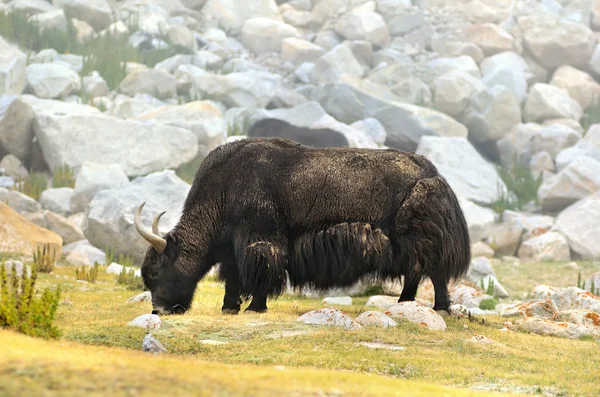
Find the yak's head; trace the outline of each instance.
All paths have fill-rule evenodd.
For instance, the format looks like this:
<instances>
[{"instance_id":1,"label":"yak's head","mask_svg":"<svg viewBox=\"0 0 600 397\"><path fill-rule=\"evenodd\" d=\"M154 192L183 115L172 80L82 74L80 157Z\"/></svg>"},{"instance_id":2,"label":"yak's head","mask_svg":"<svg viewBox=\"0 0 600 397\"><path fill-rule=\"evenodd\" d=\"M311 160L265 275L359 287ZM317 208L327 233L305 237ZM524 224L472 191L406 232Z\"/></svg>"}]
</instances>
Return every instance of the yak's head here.
<instances>
[{"instance_id":1,"label":"yak's head","mask_svg":"<svg viewBox=\"0 0 600 397\"><path fill-rule=\"evenodd\" d=\"M190 276L180 270L186 267L182 262L182 248L179 236L172 231L162 236L158 227L160 218L165 212L158 214L155 218L152 225L152 231L145 229L140 220L141 211L145 203L141 203L135 212L134 223L139 234L152 245L147 250L141 269L141 274L145 285L151 293L152 297L153 314L182 314L190 308L195 288L195 283Z\"/></svg>"}]
</instances>

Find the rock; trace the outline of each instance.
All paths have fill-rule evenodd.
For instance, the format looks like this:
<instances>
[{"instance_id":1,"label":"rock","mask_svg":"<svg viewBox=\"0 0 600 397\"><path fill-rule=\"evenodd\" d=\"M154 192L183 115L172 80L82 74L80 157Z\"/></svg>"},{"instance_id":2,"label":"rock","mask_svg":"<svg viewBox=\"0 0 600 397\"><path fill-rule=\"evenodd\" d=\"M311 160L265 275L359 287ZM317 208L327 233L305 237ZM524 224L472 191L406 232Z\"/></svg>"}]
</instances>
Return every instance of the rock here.
<instances>
[{"instance_id":1,"label":"rock","mask_svg":"<svg viewBox=\"0 0 600 397\"><path fill-rule=\"evenodd\" d=\"M415 301L409 301L407 302L400 302L388 309L385 313L388 316L394 319L408 320L409 321L420 325L431 331L445 331L447 328L446 324L443 318L432 309L422 304Z\"/></svg>"},{"instance_id":2,"label":"rock","mask_svg":"<svg viewBox=\"0 0 600 397\"><path fill-rule=\"evenodd\" d=\"M71 258L77 258L77 263L72 263L75 265L81 265L92 266L96 262L102 265L106 265L106 256L105 252L91 245L86 239L68 244L63 247L63 253L67 255L67 261L69 261L69 256L73 254L75 255Z\"/></svg>"},{"instance_id":3,"label":"rock","mask_svg":"<svg viewBox=\"0 0 600 397\"><path fill-rule=\"evenodd\" d=\"M515 255L522 238L524 230L524 226L517 222L504 222L492 226L486 233L484 241L488 244L498 253L504 255Z\"/></svg>"},{"instance_id":4,"label":"rock","mask_svg":"<svg viewBox=\"0 0 600 397\"><path fill-rule=\"evenodd\" d=\"M432 39L431 44L432 49L438 54L443 57L450 57L467 56L471 57L476 64L479 64L484 58L483 51L475 44L468 42L449 39L443 36L438 39Z\"/></svg>"},{"instance_id":5,"label":"rock","mask_svg":"<svg viewBox=\"0 0 600 397\"><path fill-rule=\"evenodd\" d=\"M378 148L379 146L368 137L360 131L338 121L334 118L328 115L325 115L310 126L310 127L316 131L335 131L344 136L350 147L369 148Z\"/></svg>"},{"instance_id":6,"label":"rock","mask_svg":"<svg viewBox=\"0 0 600 397\"><path fill-rule=\"evenodd\" d=\"M585 310L566 310L558 313L556 320L566 322L573 323L573 324L586 326L597 330L600 336L600 315L596 312Z\"/></svg>"},{"instance_id":7,"label":"rock","mask_svg":"<svg viewBox=\"0 0 600 397\"><path fill-rule=\"evenodd\" d=\"M508 88L496 85L490 88L484 89L476 93L470 100L470 105L464 113L463 122L469 130L469 139L480 144L493 143L498 141L510 131L512 127L521 122L521 109L519 104Z\"/></svg>"},{"instance_id":8,"label":"rock","mask_svg":"<svg viewBox=\"0 0 600 397\"><path fill-rule=\"evenodd\" d=\"M314 310L306 313L298 318L297 321L312 325L322 325L343 327L346 330L357 330L363 327L346 314L336 309L330 308L322 308L324 309Z\"/></svg>"},{"instance_id":9,"label":"rock","mask_svg":"<svg viewBox=\"0 0 600 397\"><path fill-rule=\"evenodd\" d=\"M497 141L497 148L499 153L500 161L504 167L509 168L514 167L514 161L526 164L530 162L533 155L532 141L543 127L543 126L537 123L521 123L514 126L507 134Z\"/></svg>"},{"instance_id":10,"label":"rock","mask_svg":"<svg viewBox=\"0 0 600 397\"><path fill-rule=\"evenodd\" d=\"M40 213L35 213L23 214L23 216L31 222L43 228L54 232L61 236L63 240L63 244L68 244L85 239L81 228L62 216L46 210Z\"/></svg>"},{"instance_id":11,"label":"rock","mask_svg":"<svg viewBox=\"0 0 600 397\"><path fill-rule=\"evenodd\" d=\"M112 274L116 275L121 274L124 268L124 266L113 262L113 263L110 264L105 271L106 274Z\"/></svg>"},{"instance_id":12,"label":"rock","mask_svg":"<svg viewBox=\"0 0 600 397\"><path fill-rule=\"evenodd\" d=\"M48 30L52 30L66 32L67 30L67 20L64 11L61 9L53 10L31 16L28 20L37 24L38 28L40 32L44 32Z\"/></svg>"},{"instance_id":13,"label":"rock","mask_svg":"<svg viewBox=\"0 0 600 397\"><path fill-rule=\"evenodd\" d=\"M151 292L149 291L144 291L144 292L137 295L127 300L128 303L130 303L151 302Z\"/></svg>"},{"instance_id":14,"label":"rock","mask_svg":"<svg viewBox=\"0 0 600 397\"><path fill-rule=\"evenodd\" d=\"M174 26L169 29L167 37L172 45L179 46L183 48L186 48L191 51L195 51L198 50L198 45L197 40L193 31L189 29L185 26Z\"/></svg>"},{"instance_id":15,"label":"rock","mask_svg":"<svg viewBox=\"0 0 600 397\"><path fill-rule=\"evenodd\" d=\"M119 94L115 98L113 104L106 114L125 119L131 119L151 110L165 105L165 103L148 95L142 94L137 94L132 98Z\"/></svg>"},{"instance_id":16,"label":"rock","mask_svg":"<svg viewBox=\"0 0 600 397\"><path fill-rule=\"evenodd\" d=\"M94 28L86 22L75 18L71 18L71 22L73 26L75 32L76 38L79 43L84 43L91 38L94 34Z\"/></svg>"},{"instance_id":17,"label":"rock","mask_svg":"<svg viewBox=\"0 0 600 397\"><path fill-rule=\"evenodd\" d=\"M372 349L381 349L397 351L401 351L405 350L405 347L401 346L385 344L378 343L364 342L359 342L358 345L366 347Z\"/></svg>"},{"instance_id":18,"label":"rock","mask_svg":"<svg viewBox=\"0 0 600 397\"><path fill-rule=\"evenodd\" d=\"M571 98L578 102L583 109L587 109L600 94L600 84L597 83L594 78L587 73L579 70L568 65L562 65L555 71L549 84L566 90Z\"/></svg>"},{"instance_id":19,"label":"rock","mask_svg":"<svg viewBox=\"0 0 600 397\"><path fill-rule=\"evenodd\" d=\"M69 201L70 213L83 212L87 210L88 205L97 193L100 190L116 188L120 187L129 183L129 179L122 169L118 164L98 164L88 161L84 161L77 175L73 192Z\"/></svg>"},{"instance_id":20,"label":"rock","mask_svg":"<svg viewBox=\"0 0 600 397\"><path fill-rule=\"evenodd\" d=\"M471 262L467 275L467 278L472 282L478 285L481 279L486 276L491 275L496 276L495 272L489 259L485 257L474 257Z\"/></svg>"},{"instance_id":21,"label":"rock","mask_svg":"<svg viewBox=\"0 0 600 397\"><path fill-rule=\"evenodd\" d=\"M258 0L251 3L241 3L235 0L207 0L201 11L207 19L211 19L211 17L217 21L220 27L226 31L241 29L245 21L254 18L260 17L269 18L281 21L281 17L275 0Z\"/></svg>"},{"instance_id":22,"label":"rock","mask_svg":"<svg viewBox=\"0 0 600 397\"><path fill-rule=\"evenodd\" d=\"M168 105L157 108L144 113L134 118L137 120L144 120L176 127L184 128L192 132L196 135L199 149L200 152L208 152L223 144L228 133L228 126L220 109L212 101L194 101L179 105Z\"/></svg>"},{"instance_id":23,"label":"rock","mask_svg":"<svg viewBox=\"0 0 600 397\"><path fill-rule=\"evenodd\" d=\"M325 306L346 305L352 305L352 298L349 296L341 296L339 297L327 297L322 300L322 304Z\"/></svg>"},{"instance_id":24,"label":"rock","mask_svg":"<svg viewBox=\"0 0 600 397\"><path fill-rule=\"evenodd\" d=\"M523 241L524 241L543 234L551 230L551 229L554 224L554 218L547 215L541 215L518 212L509 210L505 210L502 215L504 222L518 225L523 228Z\"/></svg>"},{"instance_id":25,"label":"rock","mask_svg":"<svg viewBox=\"0 0 600 397\"><path fill-rule=\"evenodd\" d=\"M280 7L281 14L285 22L295 27L310 27L314 22L312 14L309 10L298 10L291 6L283 8L285 4Z\"/></svg>"},{"instance_id":26,"label":"rock","mask_svg":"<svg viewBox=\"0 0 600 397\"><path fill-rule=\"evenodd\" d=\"M136 94L147 94L159 99L165 99L170 98L176 94L176 79L171 75L161 70L153 69L138 69L131 71L119 85L119 90L126 95L133 96Z\"/></svg>"},{"instance_id":27,"label":"rock","mask_svg":"<svg viewBox=\"0 0 600 397\"><path fill-rule=\"evenodd\" d=\"M47 99L64 98L69 95L78 92L81 88L81 78L75 71L61 64L53 63L40 64L34 63L27 66L26 73L27 90L38 97Z\"/></svg>"},{"instance_id":28,"label":"rock","mask_svg":"<svg viewBox=\"0 0 600 397\"><path fill-rule=\"evenodd\" d=\"M175 171L170 170L152 173L144 177L138 177L128 184L118 188L99 191L89 205L88 221L84 232L90 243L102 249L113 248L116 253L129 254L140 264L143 259L149 244L137 232L133 226L133 217L135 209L143 202L147 202L141 217L143 224L150 225L158 212L166 211L165 215L161 218L160 227L161 234L170 231L177 222L181 213L182 207L189 190L190 186L175 175Z\"/></svg>"},{"instance_id":29,"label":"rock","mask_svg":"<svg viewBox=\"0 0 600 397\"><path fill-rule=\"evenodd\" d=\"M501 317L536 317L553 319L559 314L559 310L554 301L550 299L541 301L518 303L504 306L499 310Z\"/></svg>"},{"instance_id":30,"label":"rock","mask_svg":"<svg viewBox=\"0 0 600 397\"><path fill-rule=\"evenodd\" d=\"M533 153L545 152L549 153L552 157L556 157L561 150L574 145L581 139L581 135L576 131L568 126L559 124L552 124L541 129L534 135L531 141L531 147Z\"/></svg>"},{"instance_id":31,"label":"rock","mask_svg":"<svg viewBox=\"0 0 600 397\"><path fill-rule=\"evenodd\" d=\"M336 22L334 26L335 31L344 38L351 40L365 40L376 46L382 47L389 43L390 39L390 33L385 21L378 13L363 9L363 7L359 7L348 12L339 18Z\"/></svg>"},{"instance_id":32,"label":"rock","mask_svg":"<svg viewBox=\"0 0 600 397\"><path fill-rule=\"evenodd\" d=\"M480 303L484 300L493 298L489 295L488 295L483 292L476 289L470 286L464 285L460 285L450 290L450 298L452 303L461 305L468 309L472 310L479 308Z\"/></svg>"},{"instance_id":33,"label":"rock","mask_svg":"<svg viewBox=\"0 0 600 397\"><path fill-rule=\"evenodd\" d=\"M280 21L269 18L260 17L246 20L242 28L241 35L241 40L243 44L253 52L258 55L270 52L280 52L282 40L291 37L300 38L300 35L294 27Z\"/></svg>"},{"instance_id":34,"label":"rock","mask_svg":"<svg viewBox=\"0 0 600 397\"><path fill-rule=\"evenodd\" d=\"M3 262L7 276L8 275L12 274L12 269L14 265L16 277L22 277L23 273L23 269L26 269L28 277L29 276L31 276L31 267L29 266L25 266L21 261L9 260L7 261L3 261Z\"/></svg>"},{"instance_id":35,"label":"rock","mask_svg":"<svg viewBox=\"0 0 600 397\"><path fill-rule=\"evenodd\" d=\"M525 100L527 96L527 82L524 73L518 70L512 69L508 67L502 66L492 70L482 78L483 83L488 87L491 88L497 85L507 88L512 94L518 105L521 105Z\"/></svg>"},{"instance_id":36,"label":"rock","mask_svg":"<svg viewBox=\"0 0 600 397\"><path fill-rule=\"evenodd\" d=\"M158 329L162 326L162 322L159 316L154 314L145 314L140 316L139 316L127 324L128 326L132 326L147 329Z\"/></svg>"},{"instance_id":37,"label":"rock","mask_svg":"<svg viewBox=\"0 0 600 397\"><path fill-rule=\"evenodd\" d=\"M449 184L459 197L484 205L488 205L496 201L507 187L500 178L494 166L485 160L474 148L465 137L445 137L423 136L416 151L419 154L423 155L432 161L442 175L447 179ZM479 182L475 185L468 182L475 180Z\"/></svg>"},{"instance_id":38,"label":"rock","mask_svg":"<svg viewBox=\"0 0 600 397\"><path fill-rule=\"evenodd\" d=\"M584 289L591 292L591 293L595 295L600 296L600 272L597 272L593 274L584 282Z\"/></svg>"},{"instance_id":39,"label":"rock","mask_svg":"<svg viewBox=\"0 0 600 397\"><path fill-rule=\"evenodd\" d=\"M79 267L86 266L90 266L90 267L94 265L93 263L90 263L89 258L84 255L83 253L73 251L68 254L65 256L66 264L73 266Z\"/></svg>"},{"instance_id":40,"label":"rock","mask_svg":"<svg viewBox=\"0 0 600 397\"><path fill-rule=\"evenodd\" d=\"M98 72L94 71L87 76L83 77L83 90L86 95L91 98L100 97L109 95L109 89L107 84L105 80L100 76Z\"/></svg>"},{"instance_id":41,"label":"rock","mask_svg":"<svg viewBox=\"0 0 600 397\"><path fill-rule=\"evenodd\" d=\"M0 162L0 169L3 169L5 175L10 176L17 180L25 178L29 174L27 170L24 166L22 162L15 156L11 154L7 154Z\"/></svg>"},{"instance_id":42,"label":"rock","mask_svg":"<svg viewBox=\"0 0 600 397\"><path fill-rule=\"evenodd\" d=\"M43 209L49 210L55 213L67 216L70 215L70 207L69 203L74 189L67 187L62 188L52 188L44 190L41 195L39 201L40 204Z\"/></svg>"},{"instance_id":43,"label":"rock","mask_svg":"<svg viewBox=\"0 0 600 397\"><path fill-rule=\"evenodd\" d=\"M385 128L377 119L369 117L351 124L350 127L354 128L362 132L379 146L384 146L386 141L387 135Z\"/></svg>"},{"instance_id":44,"label":"rock","mask_svg":"<svg viewBox=\"0 0 600 397\"><path fill-rule=\"evenodd\" d=\"M434 92L433 101L436 109L455 117L461 116L471 102L472 97L486 88L480 80L465 72L453 72L444 74L437 79L434 84Z\"/></svg>"},{"instance_id":45,"label":"rock","mask_svg":"<svg viewBox=\"0 0 600 397\"><path fill-rule=\"evenodd\" d=\"M562 289L547 290L546 295L550 295L550 297L561 311L568 310L586 310L595 312L600 314L600 297L596 296L585 290L575 287L570 287ZM539 289L536 289L536 296L541 295Z\"/></svg>"},{"instance_id":46,"label":"rock","mask_svg":"<svg viewBox=\"0 0 600 397\"><path fill-rule=\"evenodd\" d=\"M310 79L316 84L323 84L338 81L341 75L347 75L357 77L362 77L364 72L362 67L350 49L345 45L339 44L318 59L309 73Z\"/></svg>"},{"instance_id":47,"label":"rock","mask_svg":"<svg viewBox=\"0 0 600 397\"><path fill-rule=\"evenodd\" d=\"M471 253L473 257L477 257L492 258L494 257L495 253L494 249L492 248L487 244L481 241L477 241L472 247L471 249Z\"/></svg>"},{"instance_id":48,"label":"rock","mask_svg":"<svg viewBox=\"0 0 600 397\"><path fill-rule=\"evenodd\" d=\"M44 114L37 117L34 123L34 129L44 156L45 162L52 169L65 164L77 170L85 160L92 158L99 164L118 164L129 177L167 168L175 168L193 159L197 153L197 139L190 131L180 128L138 121L123 120L102 115L81 115L77 114L58 116ZM86 140L81 139L80 125L86 125Z\"/></svg>"},{"instance_id":49,"label":"rock","mask_svg":"<svg viewBox=\"0 0 600 397\"><path fill-rule=\"evenodd\" d=\"M391 91L397 96L399 101L402 102L424 107L432 107L433 102L432 93L428 85L419 79L412 78L408 79L404 79L399 81L391 87Z\"/></svg>"},{"instance_id":50,"label":"rock","mask_svg":"<svg viewBox=\"0 0 600 397\"><path fill-rule=\"evenodd\" d=\"M477 78L481 78L481 72L478 66L471 57L464 55L461 56L444 58L436 58L426 63L424 67L432 73L432 75L439 77L447 73L458 72L463 72L471 75Z\"/></svg>"},{"instance_id":51,"label":"rock","mask_svg":"<svg viewBox=\"0 0 600 397\"><path fill-rule=\"evenodd\" d=\"M548 180L541 185L538 191L538 198L544 210L549 211L560 211L580 200L585 198L599 190L600 190L600 162L590 157L580 157L569 164L554 177Z\"/></svg>"},{"instance_id":52,"label":"rock","mask_svg":"<svg viewBox=\"0 0 600 397\"><path fill-rule=\"evenodd\" d=\"M4 38L0 37L0 95L19 95L24 91L27 62L27 56L15 46L8 43Z\"/></svg>"},{"instance_id":53,"label":"rock","mask_svg":"<svg viewBox=\"0 0 600 397\"><path fill-rule=\"evenodd\" d=\"M0 120L0 145L7 151L15 156L20 160L24 160L30 152L33 136L33 131L31 127L35 112L31 105L21 99L21 97L9 97L10 99L5 103L6 105L3 116ZM2 113L2 107L0 104L0 113Z\"/></svg>"},{"instance_id":54,"label":"rock","mask_svg":"<svg viewBox=\"0 0 600 397\"><path fill-rule=\"evenodd\" d=\"M325 54L325 50L321 47L308 41L293 37L282 39L281 44L281 59L285 62L290 62L298 66L306 62L314 63L322 56Z\"/></svg>"},{"instance_id":55,"label":"rock","mask_svg":"<svg viewBox=\"0 0 600 397\"><path fill-rule=\"evenodd\" d=\"M395 15L388 19L387 23L390 36L403 36L424 26L427 26L427 22L424 13L419 10L410 10L397 15ZM460 54L451 54L454 55L462 55Z\"/></svg>"},{"instance_id":56,"label":"rock","mask_svg":"<svg viewBox=\"0 0 600 397\"><path fill-rule=\"evenodd\" d=\"M514 37L494 23L480 23L478 24L470 25L465 30L466 39L479 47L483 52L485 56L489 56L506 51L511 51L513 48Z\"/></svg>"},{"instance_id":57,"label":"rock","mask_svg":"<svg viewBox=\"0 0 600 397\"><path fill-rule=\"evenodd\" d=\"M41 208L40 204L32 198L24 194L14 190L0 187L0 202L4 203L10 207L18 213L31 212L39 212Z\"/></svg>"},{"instance_id":58,"label":"rock","mask_svg":"<svg viewBox=\"0 0 600 397\"><path fill-rule=\"evenodd\" d=\"M579 104L571 98L566 90L548 84L536 83L530 89L524 108L524 120L527 122L539 122L554 118L570 118L579 121L583 115L583 110Z\"/></svg>"},{"instance_id":59,"label":"rock","mask_svg":"<svg viewBox=\"0 0 600 397\"><path fill-rule=\"evenodd\" d=\"M112 11L108 1L106 0L68 0L64 5L65 10L70 16L86 22L90 25L97 31L104 29L112 23Z\"/></svg>"},{"instance_id":60,"label":"rock","mask_svg":"<svg viewBox=\"0 0 600 397\"><path fill-rule=\"evenodd\" d=\"M592 336L596 337L600 334L597 330L590 327L564 322L557 322L546 319L529 317L516 321L515 324L518 328L540 335L545 335L573 339L579 339L584 336Z\"/></svg>"},{"instance_id":61,"label":"rock","mask_svg":"<svg viewBox=\"0 0 600 397\"><path fill-rule=\"evenodd\" d=\"M5 204L0 202L0 252L7 253L12 253L31 257L38 248L41 250L47 245L50 251L56 259L61 257L63 240L58 234L42 228L30 222L18 214L12 209Z\"/></svg>"},{"instance_id":62,"label":"rock","mask_svg":"<svg viewBox=\"0 0 600 397\"><path fill-rule=\"evenodd\" d=\"M523 33L523 41L536 60L547 70L552 70L562 65L567 64L576 68L584 68L592 56L596 42L593 32L586 26L553 16L547 14L518 17L517 22Z\"/></svg>"},{"instance_id":63,"label":"rock","mask_svg":"<svg viewBox=\"0 0 600 397\"><path fill-rule=\"evenodd\" d=\"M397 326L398 323L383 313L379 311L367 311L362 313L357 317L355 321L364 327L369 327L371 326L376 327L380 327L384 328Z\"/></svg>"},{"instance_id":64,"label":"rock","mask_svg":"<svg viewBox=\"0 0 600 397\"><path fill-rule=\"evenodd\" d=\"M480 241L484 236L489 227L495 224L498 217L496 213L492 209L479 206L471 201L463 199L459 197L459 203L466 219L469 230L470 239L472 243Z\"/></svg>"},{"instance_id":65,"label":"rock","mask_svg":"<svg viewBox=\"0 0 600 397\"><path fill-rule=\"evenodd\" d=\"M398 303L398 297L382 295L375 295L370 297L365 304L366 307L375 307L383 309L388 309Z\"/></svg>"},{"instance_id":66,"label":"rock","mask_svg":"<svg viewBox=\"0 0 600 397\"><path fill-rule=\"evenodd\" d=\"M522 73L526 79L527 85L533 84L536 80L536 76L532 68L528 63L525 58L513 51L506 51L491 56L484 59L480 64L481 73L482 73L484 77L499 73L498 70L505 69L513 70L516 73Z\"/></svg>"},{"instance_id":67,"label":"rock","mask_svg":"<svg viewBox=\"0 0 600 397\"><path fill-rule=\"evenodd\" d=\"M144 337L142 344L142 351L154 354L166 353L168 351L164 347L161 342L156 339L149 333Z\"/></svg>"}]
</instances>

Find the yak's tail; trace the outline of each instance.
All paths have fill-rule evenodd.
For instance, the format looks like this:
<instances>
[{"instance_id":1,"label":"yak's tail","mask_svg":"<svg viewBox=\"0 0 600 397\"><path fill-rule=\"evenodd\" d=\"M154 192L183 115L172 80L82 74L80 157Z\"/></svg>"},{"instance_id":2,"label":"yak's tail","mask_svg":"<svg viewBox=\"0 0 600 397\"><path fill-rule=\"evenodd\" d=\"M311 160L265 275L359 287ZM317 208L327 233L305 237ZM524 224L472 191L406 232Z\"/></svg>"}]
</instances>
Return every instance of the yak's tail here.
<instances>
[{"instance_id":1,"label":"yak's tail","mask_svg":"<svg viewBox=\"0 0 600 397\"><path fill-rule=\"evenodd\" d=\"M425 275L438 277L448 282L462 277L468 270L471 258L469 232L465 217L455 194L445 179L439 176L420 180L413 188L410 195L402 204L396 216L395 225L395 235L397 253L406 278L416 280Z\"/></svg>"},{"instance_id":2,"label":"yak's tail","mask_svg":"<svg viewBox=\"0 0 600 397\"><path fill-rule=\"evenodd\" d=\"M286 279L285 261L286 256L282 249L272 243L264 241L258 241L248 245L244 244L238 244L236 251L240 281L240 294L243 299L247 299L252 296L261 296L276 297L282 294L284 290Z\"/></svg>"}]
</instances>

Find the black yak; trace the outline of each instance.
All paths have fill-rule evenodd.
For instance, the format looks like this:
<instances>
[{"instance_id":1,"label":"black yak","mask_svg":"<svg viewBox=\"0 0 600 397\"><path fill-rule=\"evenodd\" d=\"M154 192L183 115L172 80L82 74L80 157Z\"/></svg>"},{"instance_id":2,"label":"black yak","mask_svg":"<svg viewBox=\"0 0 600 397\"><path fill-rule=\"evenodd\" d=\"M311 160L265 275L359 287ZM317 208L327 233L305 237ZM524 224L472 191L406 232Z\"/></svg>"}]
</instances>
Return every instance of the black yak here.
<instances>
[{"instance_id":1,"label":"black yak","mask_svg":"<svg viewBox=\"0 0 600 397\"><path fill-rule=\"evenodd\" d=\"M309 147L287 139L275 138L243 139L223 145L211 151L199 168L185 202L180 220L170 232L162 237L158 231L158 222L163 212L154 219L151 231L145 229L140 220L143 203L136 210L134 223L138 231L152 246L148 248L141 270L145 285L152 293L153 313L182 313L189 309L198 281L218 262L218 276L226 283L222 312L237 314L243 300L253 298L246 310L260 312L267 311L267 299L283 294L288 276L293 287L309 286L318 289L349 286L364 278L399 280L404 275L404 285L399 301L414 300L420 280L430 277L435 289L435 310L449 310L450 303L447 284L465 274L470 262L470 245L467 224L454 192L432 163L421 155L391 149L325 148Z\"/></svg>"}]
</instances>

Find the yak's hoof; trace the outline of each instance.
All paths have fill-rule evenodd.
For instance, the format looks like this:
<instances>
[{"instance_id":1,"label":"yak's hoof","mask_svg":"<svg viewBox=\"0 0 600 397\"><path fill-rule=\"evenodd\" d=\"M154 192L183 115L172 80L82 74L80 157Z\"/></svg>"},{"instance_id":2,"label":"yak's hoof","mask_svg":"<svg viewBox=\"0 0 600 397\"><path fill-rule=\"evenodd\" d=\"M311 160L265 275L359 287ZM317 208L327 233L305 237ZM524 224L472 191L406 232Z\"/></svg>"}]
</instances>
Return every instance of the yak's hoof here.
<instances>
[{"instance_id":1,"label":"yak's hoof","mask_svg":"<svg viewBox=\"0 0 600 397\"><path fill-rule=\"evenodd\" d=\"M237 315L239 313L239 309L227 308L223 308L222 311L223 314L230 315Z\"/></svg>"},{"instance_id":2,"label":"yak's hoof","mask_svg":"<svg viewBox=\"0 0 600 397\"><path fill-rule=\"evenodd\" d=\"M434 309L438 315L439 315L443 318L446 318L450 316L450 312L448 310L444 309Z\"/></svg>"},{"instance_id":3,"label":"yak's hoof","mask_svg":"<svg viewBox=\"0 0 600 397\"><path fill-rule=\"evenodd\" d=\"M244 311L247 312L252 313L256 313L260 314L268 312L267 311L267 309L260 309L248 308Z\"/></svg>"}]
</instances>

